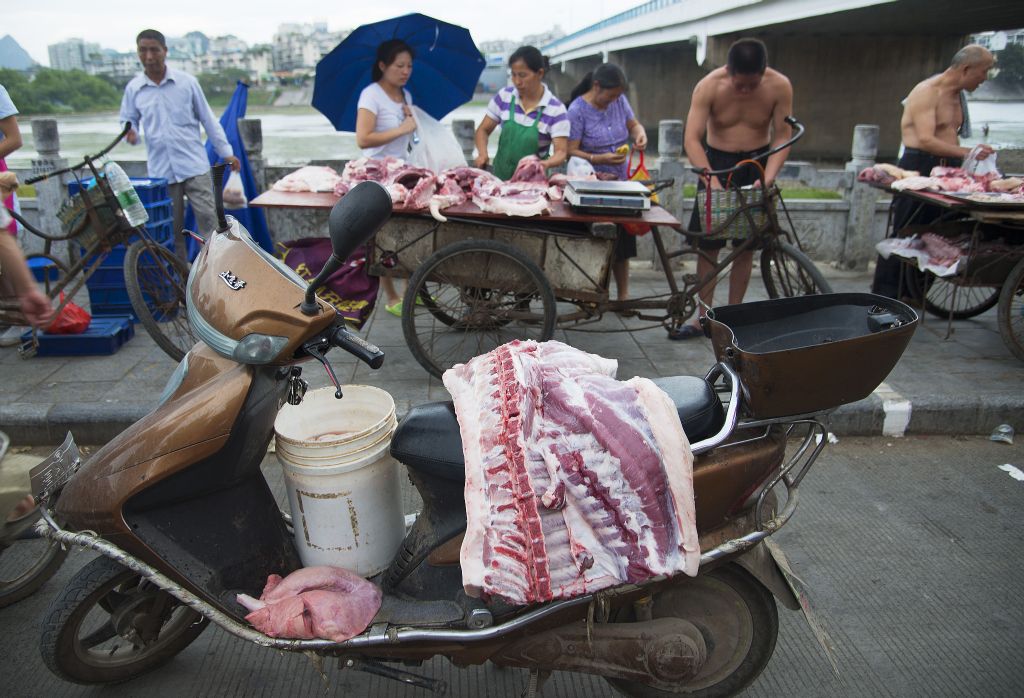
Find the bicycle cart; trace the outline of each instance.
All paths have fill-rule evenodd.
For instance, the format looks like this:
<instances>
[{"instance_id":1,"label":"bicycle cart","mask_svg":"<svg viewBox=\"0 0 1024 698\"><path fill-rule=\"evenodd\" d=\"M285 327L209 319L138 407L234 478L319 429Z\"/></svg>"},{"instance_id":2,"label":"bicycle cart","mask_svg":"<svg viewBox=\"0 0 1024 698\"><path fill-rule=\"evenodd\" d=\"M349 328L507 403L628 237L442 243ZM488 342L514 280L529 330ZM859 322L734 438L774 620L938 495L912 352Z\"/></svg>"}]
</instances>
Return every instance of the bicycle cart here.
<instances>
[{"instance_id":1,"label":"bicycle cart","mask_svg":"<svg viewBox=\"0 0 1024 698\"><path fill-rule=\"evenodd\" d=\"M925 191L902 191L897 194L913 198L917 204L937 206L943 209L942 217L932 223L908 225L895 233L899 238L931 232L953 241L966 242L966 251L952 275L940 276L930 271L920 271L916 259L901 259L908 287L915 303L933 315L947 320L947 337L953 333L952 321L972 318L996 307L999 330L1004 343L1014 356L1024 362L1024 203L1005 203L960 195ZM877 187L893 193L889 187ZM889 229L893 225L890 211Z\"/></svg>"},{"instance_id":2,"label":"bicycle cart","mask_svg":"<svg viewBox=\"0 0 1024 698\"><path fill-rule=\"evenodd\" d=\"M10 213L25 229L44 240L44 252L27 255L28 264L42 270L44 292L57 303L57 314L70 302L113 254L122 255L125 291L132 310L160 348L177 362L196 342L186 313L185 292L189 267L161 241L154 239L144 226L133 227L126 219L117 198L105 178L101 176L97 162L119 143L129 130L127 125L113 142L96 155L86 157L77 165L28 178L25 184L33 184L70 172L78 183L78 192L68 200L56 215L62 222L62 232L53 234L35 227L15 212ZM0 323L25 324L16 299L0 299ZM54 242L67 242L67 261L53 254ZM93 174L93 185L87 189L78 173L86 168ZM23 356L32 355L35 342L21 351Z\"/></svg>"},{"instance_id":3,"label":"bicycle cart","mask_svg":"<svg viewBox=\"0 0 1024 698\"><path fill-rule=\"evenodd\" d=\"M553 201L547 214L525 218L484 212L470 202L445 209L446 223L421 213L398 211L370 242L369 272L374 275L408 279L402 314L403 335L413 355L427 371L438 378L448 368L515 339L549 340L556 328L571 329L598 322L606 312L628 313L653 324L623 330L632 331L661 327L670 330L680 327L697 312L699 291L726 273L738 255L760 249L761 274L770 298L831 292L828 282L800 249L795 235L780 224L776 208L782 201L777 188L764 186L764 197L739 197L739 203L716 224L713 234L746 219L749 235L722 260L715 262L680 236L671 247L663 235L668 228L680 232L682 225L668 211L656 205L638 215L618 215L575 210L562 201ZM610 272L617 226L628 223L648 224L667 284L664 293L621 301L609 299ZM330 208L339 199L332 194L267 191L252 201L250 205L291 208ZM676 278L677 260L695 260L704 255L712 270L700 278L691 272ZM787 147L802 136L803 127L792 119L796 134L767 155ZM656 189L674 185L671 179L652 183Z\"/></svg>"}]
</instances>

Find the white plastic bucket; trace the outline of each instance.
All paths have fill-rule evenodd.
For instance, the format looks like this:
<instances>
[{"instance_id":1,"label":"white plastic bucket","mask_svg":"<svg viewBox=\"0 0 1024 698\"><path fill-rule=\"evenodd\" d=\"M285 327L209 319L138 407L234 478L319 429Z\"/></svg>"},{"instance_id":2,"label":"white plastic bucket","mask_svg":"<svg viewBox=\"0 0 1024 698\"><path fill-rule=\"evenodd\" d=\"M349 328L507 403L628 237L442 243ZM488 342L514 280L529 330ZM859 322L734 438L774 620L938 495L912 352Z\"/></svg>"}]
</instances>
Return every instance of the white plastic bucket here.
<instances>
[{"instance_id":1,"label":"white plastic bucket","mask_svg":"<svg viewBox=\"0 0 1024 698\"><path fill-rule=\"evenodd\" d=\"M388 567L404 536L405 520L401 499L399 465L389 454L391 438L396 425L394 400L386 391L370 386L342 385L344 397L336 400L333 387L309 391L299 406L284 405L275 421L276 455L283 468L292 516L297 550L304 566L331 565L345 568L365 577L374 575Z\"/></svg>"}]
</instances>

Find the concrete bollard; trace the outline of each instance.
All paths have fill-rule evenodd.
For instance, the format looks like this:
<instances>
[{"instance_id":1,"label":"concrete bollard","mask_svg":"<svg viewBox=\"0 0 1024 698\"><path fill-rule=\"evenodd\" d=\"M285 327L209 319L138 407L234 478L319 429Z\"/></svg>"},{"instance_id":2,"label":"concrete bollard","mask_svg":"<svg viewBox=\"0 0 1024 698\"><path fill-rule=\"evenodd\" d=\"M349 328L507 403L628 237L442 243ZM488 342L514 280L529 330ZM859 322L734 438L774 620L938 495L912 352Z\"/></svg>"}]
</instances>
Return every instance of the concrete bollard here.
<instances>
[{"instance_id":1,"label":"concrete bollard","mask_svg":"<svg viewBox=\"0 0 1024 698\"><path fill-rule=\"evenodd\" d=\"M265 162L262 155L263 143L262 124L260 119L240 118L238 122L239 133L245 149L247 158L258 190L262 192L266 190Z\"/></svg>"},{"instance_id":2,"label":"concrete bollard","mask_svg":"<svg viewBox=\"0 0 1024 698\"><path fill-rule=\"evenodd\" d=\"M657 179L675 179L672 187L658 193L660 205L678 220L683 220L683 198L682 193L683 181L687 173L686 164L683 158L683 122L679 120L660 120L658 128L658 148L657 159L647 161L653 177ZM638 256L651 260L655 270L660 269L660 260L650 235L638 239ZM663 238L670 247L676 246L677 235L671 234ZM683 238L677 238L680 243Z\"/></svg>"},{"instance_id":3,"label":"concrete bollard","mask_svg":"<svg viewBox=\"0 0 1024 698\"><path fill-rule=\"evenodd\" d=\"M33 140L38 156L32 160L32 175L42 174L67 167L68 161L60 156L60 140L56 119L36 119L31 120ZM67 198L67 183L71 177L65 174L35 184L37 205L39 213L39 228L48 233L56 236L62 233L61 224L56 215L61 205ZM30 233L25 233L21 241L24 249L29 253L42 251L45 241ZM66 241L53 242L52 254L68 261Z\"/></svg>"},{"instance_id":4,"label":"concrete bollard","mask_svg":"<svg viewBox=\"0 0 1024 698\"><path fill-rule=\"evenodd\" d=\"M452 129L456 139L461 147L466 158L469 163L473 162L475 125L473 120L469 119L457 119L452 121Z\"/></svg>"},{"instance_id":5,"label":"concrete bollard","mask_svg":"<svg viewBox=\"0 0 1024 698\"><path fill-rule=\"evenodd\" d=\"M659 120L658 135L659 157L664 158L681 158L683 154L684 125L682 120Z\"/></svg>"},{"instance_id":6,"label":"concrete bollard","mask_svg":"<svg viewBox=\"0 0 1024 698\"><path fill-rule=\"evenodd\" d=\"M877 125L859 124L855 126L850 161L846 163L845 169L852 174L851 178L852 182L847 192L847 198L850 206L848 220L840 258L837 262L838 267L851 270L866 270L869 261L875 257L873 232L875 207L878 196L877 190L856 180L856 174L865 168L873 165L877 154L879 129Z\"/></svg>"}]
</instances>

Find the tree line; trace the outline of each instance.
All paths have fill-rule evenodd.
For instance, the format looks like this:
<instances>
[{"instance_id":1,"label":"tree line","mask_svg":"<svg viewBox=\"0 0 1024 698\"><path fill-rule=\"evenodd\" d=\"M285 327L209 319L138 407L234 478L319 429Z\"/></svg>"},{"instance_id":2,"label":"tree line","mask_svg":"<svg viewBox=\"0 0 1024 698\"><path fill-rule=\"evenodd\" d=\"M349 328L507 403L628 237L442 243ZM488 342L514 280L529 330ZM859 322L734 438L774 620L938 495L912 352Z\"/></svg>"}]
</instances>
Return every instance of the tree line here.
<instances>
[{"instance_id":1,"label":"tree line","mask_svg":"<svg viewBox=\"0 0 1024 698\"><path fill-rule=\"evenodd\" d=\"M0 69L0 83L6 88L19 111L24 114L47 114L104 111L119 108L123 85L119 87L104 78L90 75L80 70L65 71L41 67L30 81L25 73L8 69Z\"/></svg>"}]
</instances>

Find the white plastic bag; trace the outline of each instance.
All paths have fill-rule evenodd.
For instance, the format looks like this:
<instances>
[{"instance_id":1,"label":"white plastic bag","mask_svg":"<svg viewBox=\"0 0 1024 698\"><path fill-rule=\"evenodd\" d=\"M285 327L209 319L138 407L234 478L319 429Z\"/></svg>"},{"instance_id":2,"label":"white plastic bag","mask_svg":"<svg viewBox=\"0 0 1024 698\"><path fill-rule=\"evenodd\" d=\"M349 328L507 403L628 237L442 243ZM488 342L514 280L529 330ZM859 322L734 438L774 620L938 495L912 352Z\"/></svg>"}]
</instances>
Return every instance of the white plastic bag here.
<instances>
[{"instance_id":1,"label":"white plastic bag","mask_svg":"<svg viewBox=\"0 0 1024 698\"><path fill-rule=\"evenodd\" d=\"M567 165L566 175L569 179L576 178L586 178L595 176L595 171L591 163L577 156L571 156Z\"/></svg>"},{"instance_id":2,"label":"white plastic bag","mask_svg":"<svg viewBox=\"0 0 1024 698\"><path fill-rule=\"evenodd\" d=\"M974 146L964 159L962 164L962 168L966 173L975 177L984 177L988 175L993 175L997 178L1002 177L996 167L997 154L993 152L983 159L978 158L981 146Z\"/></svg>"},{"instance_id":3,"label":"white plastic bag","mask_svg":"<svg viewBox=\"0 0 1024 698\"><path fill-rule=\"evenodd\" d=\"M226 208L231 208L235 209L247 207L248 201L244 191L244 186L239 172L232 171L225 185L223 192L223 200Z\"/></svg>"},{"instance_id":4,"label":"white plastic bag","mask_svg":"<svg viewBox=\"0 0 1024 698\"><path fill-rule=\"evenodd\" d=\"M413 145L407 159L409 164L429 169L437 173L449 168L467 165L464 154L450 127L442 124L414 104L412 109L417 125L418 143Z\"/></svg>"}]
</instances>

